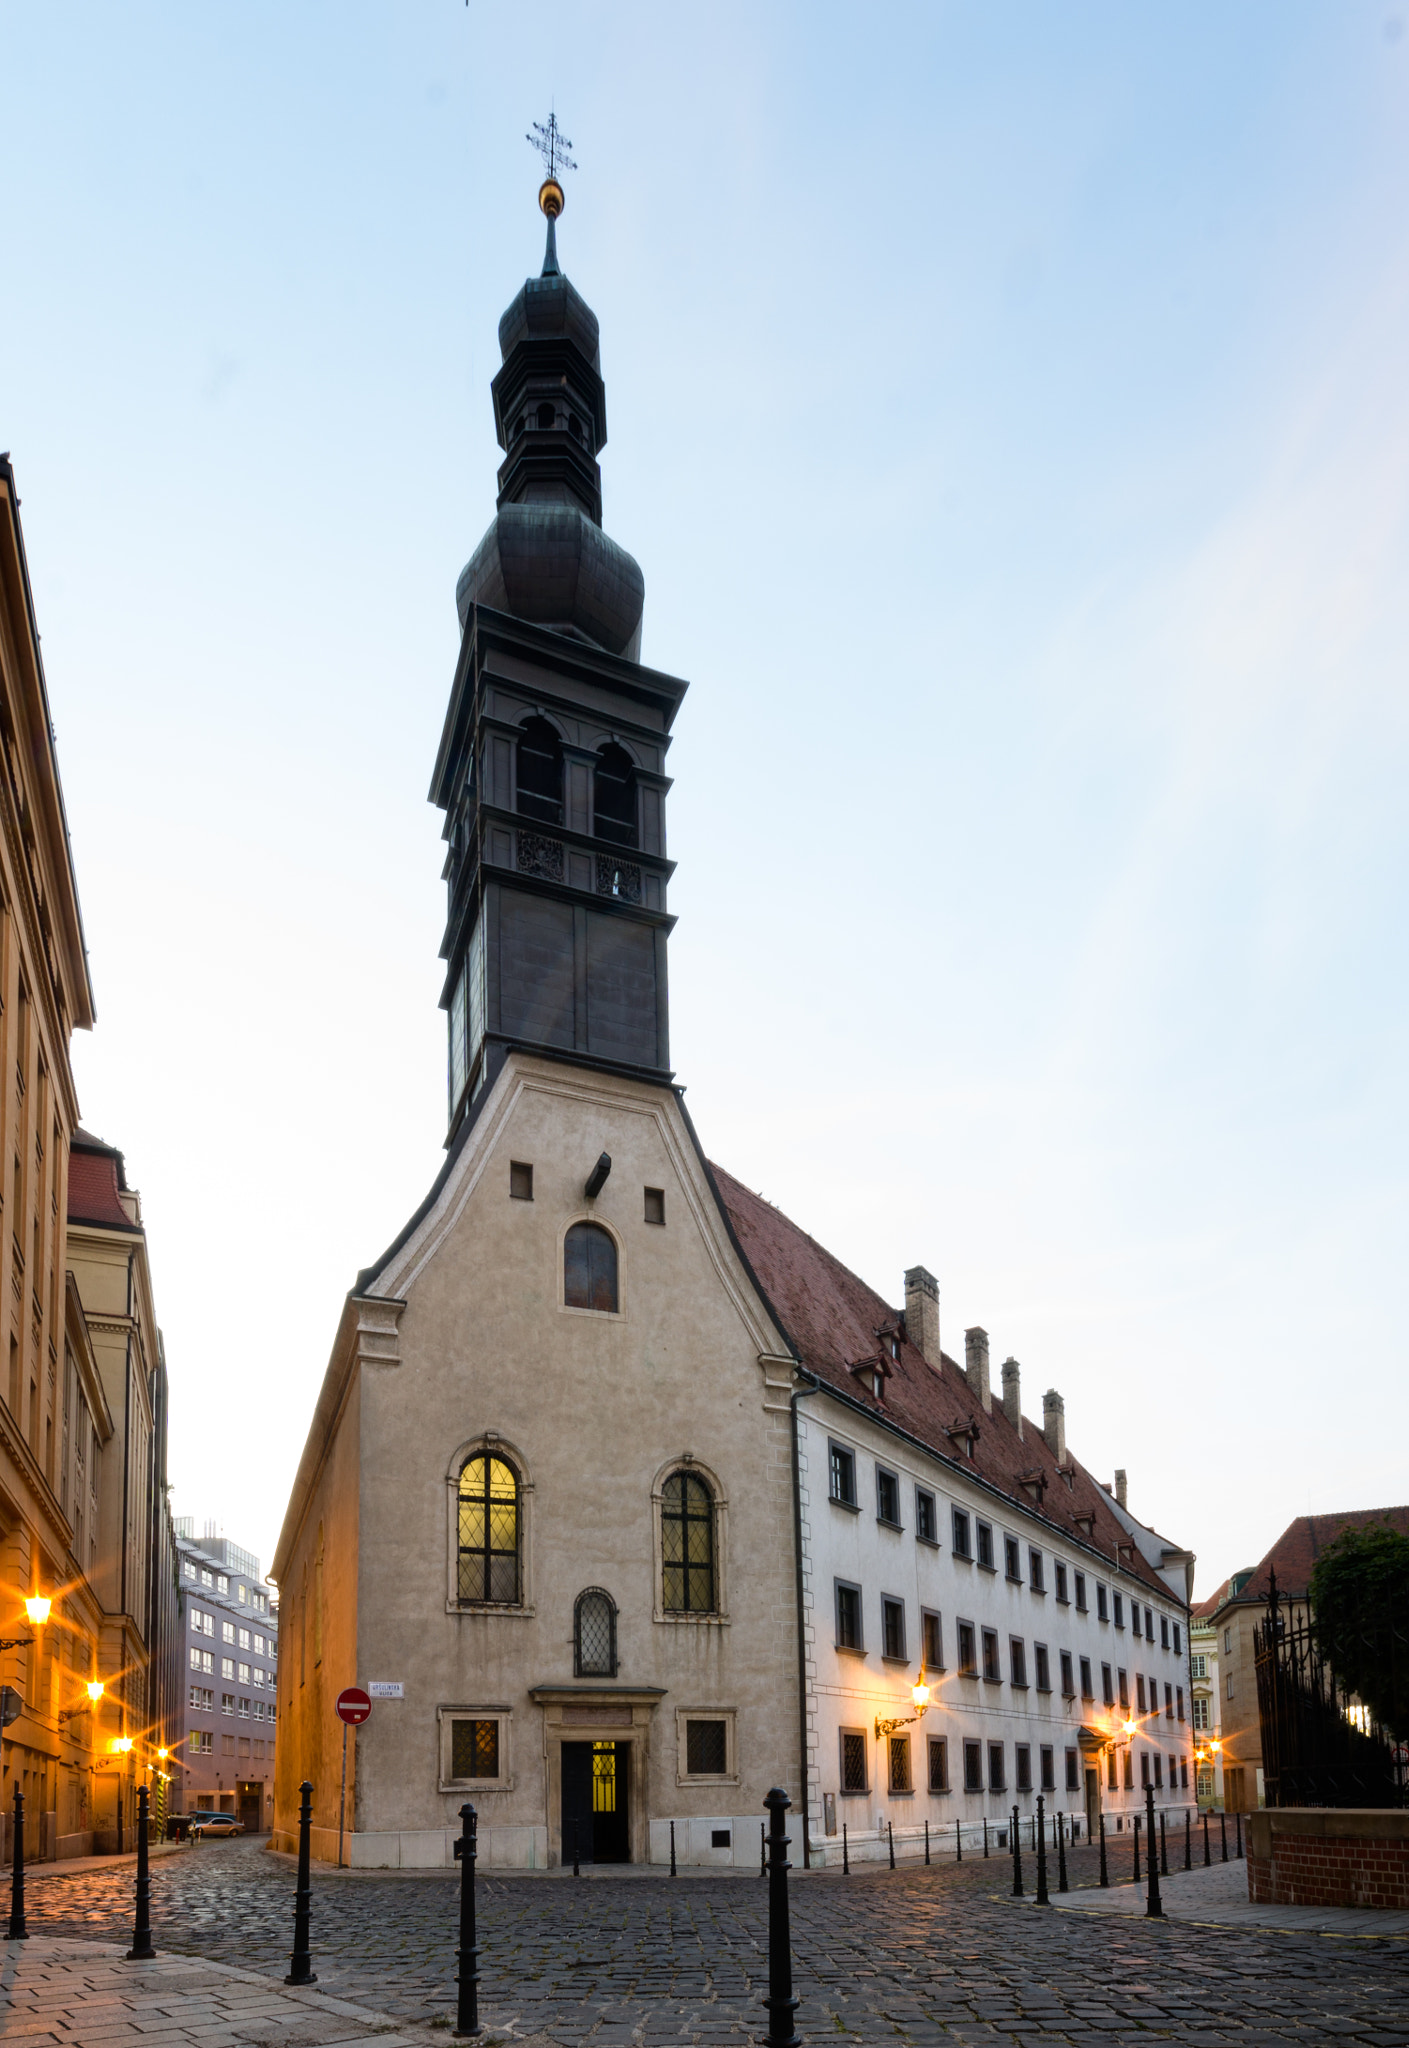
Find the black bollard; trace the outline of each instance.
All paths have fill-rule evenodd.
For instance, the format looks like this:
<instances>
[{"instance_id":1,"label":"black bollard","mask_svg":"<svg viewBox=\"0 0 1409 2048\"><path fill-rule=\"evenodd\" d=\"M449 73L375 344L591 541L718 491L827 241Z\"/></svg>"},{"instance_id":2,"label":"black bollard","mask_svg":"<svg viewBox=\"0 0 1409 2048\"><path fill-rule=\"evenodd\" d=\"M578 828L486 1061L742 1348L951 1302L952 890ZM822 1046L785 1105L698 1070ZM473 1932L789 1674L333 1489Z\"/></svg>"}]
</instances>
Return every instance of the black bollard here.
<instances>
[{"instance_id":1,"label":"black bollard","mask_svg":"<svg viewBox=\"0 0 1409 2048\"><path fill-rule=\"evenodd\" d=\"M1204 1854L1203 1859L1205 1867L1209 1867L1211 1860L1208 1826L1208 1815L1206 1810L1202 1817L1203 1844Z\"/></svg>"},{"instance_id":2,"label":"black bollard","mask_svg":"<svg viewBox=\"0 0 1409 2048\"><path fill-rule=\"evenodd\" d=\"M23 1796L17 1783L14 1792L12 1878L12 1894L8 1928L8 1940L28 1939L25 1910L24 1813Z\"/></svg>"},{"instance_id":3,"label":"black bollard","mask_svg":"<svg viewBox=\"0 0 1409 2048\"><path fill-rule=\"evenodd\" d=\"M983 1826L983 1838L984 1842L983 1855L986 1860L989 1856L989 1842L988 1823L985 1815Z\"/></svg>"},{"instance_id":4,"label":"black bollard","mask_svg":"<svg viewBox=\"0 0 1409 2048\"><path fill-rule=\"evenodd\" d=\"M1059 1813L1057 1817L1057 1833L1059 1878L1058 1887L1059 1893L1067 1893L1070 1889L1068 1881L1065 1855L1064 1832L1064 1817Z\"/></svg>"},{"instance_id":5,"label":"black bollard","mask_svg":"<svg viewBox=\"0 0 1409 2048\"><path fill-rule=\"evenodd\" d=\"M794 2022L798 2001L793 1994L787 1875L790 1865L786 1856L789 1837L784 1833L784 1814L791 1805L786 1792L775 1786L765 1798L770 1815L769 1839L769 1991L764 2003L770 2015L766 2039L770 2048L800 2048Z\"/></svg>"},{"instance_id":6,"label":"black bollard","mask_svg":"<svg viewBox=\"0 0 1409 2048\"><path fill-rule=\"evenodd\" d=\"M137 1851L133 1945L124 1958L128 1960L147 1960L156 1958L151 1939L148 1827L149 1823L149 1788L144 1784L138 1788Z\"/></svg>"},{"instance_id":7,"label":"black bollard","mask_svg":"<svg viewBox=\"0 0 1409 2048\"><path fill-rule=\"evenodd\" d=\"M476 2036L481 2030L478 2015L479 1958L476 1919L477 1813L472 1803L461 1806L462 1833L454 1845L454 1857L462 1864L457 1982L458 1986L455 2033L457 2037Z\"/></svg>"},{"instance_id":8,"label":"black bollard","mask_svg":"<svg viewBox=\"0 0 1409 2048\"><path fill-rule=\"evenodd\" d=\"M956 1818L956 1862L962 1862L962 1847L961 1824Z\"/></svg>"},{"instance_id":9,"label":"black bollard","mask_svg":"<svg viewBox=\"0 0 1409 2048\"><path fill-rule=\"evenodd\" d=\"M580 1821L574 1817L573 1826L573 1872L574 1878L580 1877Z\"/></svg>"},{"instance_id":10,"label":"black bollard","mask_svg":"<svg viewBox=\"0 0 1409 2048\"><path fill-rule=\"evenodd\" d=\"M760 1874L761 1878L766 1878L767 1872L767 1850L766 1831L764 1825L760 1823L760 1847L761 1853Z\"/></svg>"},{"instance_id":11,"label":"black bollard","mask_svg":"<svg viewBox=\"0 0 1409 2048\"><path fill-rule=\"evenodd\" d=\"M305 1779L300 1788L299 1842L294 1920L295 1929L290 1971L283 1981L290 1986L316 1983L316 1974L312 1972L309 1946L311 1889L310 1880L310 1845L313 1785Z\"/></svg>"},{"instance_id":12,"label":"black bollard","mask_svg":"<svg viewBox=\"0 0 1409 2048\"><path fill-rule=\"evenodd\" d=\"M891 1870L896 1869L892 1825L888 1820L887 1824L889 1865Z\"/></svg>"},{"instance_id":13,"label":"black bollard","mask_svg":"<svg viewBox=\"0 0 1409 2048\"><path fill-rule=\"evenodd\" d=\"M1039 1793L1037 1800L1037 1813L1035 1817L1035 1826L1037 1869L1036 1903L1043 1906L1050 1903L1047 1884L1045 1811L1043 1795Z\"/></svg>"},{"instance_id":14,"label":"black bollard","mask_svg":"<svg viewBox=\"0 0 1409 2048\"><path fill-rule=\"evenodd\" d=\"M1106 1847L1106 1830L1103 1810L1099 1816L1099 1841L1100 1865L1099 1884L1100 1888L1109 1888Z\"/></svg>"},{"instance_id":15,"label":"black bollard","mask_svg":"<svg viewBox=\"0 0 1409 2048\"><path fill-rule=\"evenodd\" d=\"M1014 1806L1012 1810L1013 1876L1012 1896L1019 1897L1024 1895L1021 1861L1018 1808Z\"/></svg>"},{"instance_id":16,"label":"black bollard","mask_svg":"<svg viewBox=\"0 0 1409 2048\"><path fill-rule=\"evenodd\" d=\"M1236 1817L1236 1860L1242 1860L1244 1855L1241 1822L1241 1810Z\"/></svg>"},{"instance_id":17,"label":"black bollard","mask_svg":"<svg viewBox=\"0 0 1409 2048\"><path fill-rule=\"evenodd\" d=\"M1186 1830L1184 1868L1188 1872L1192 1867L1191 1840L1191 1818L1190 1814L1186 1808Z\"/></svg>"},{"instance_id":18,"label":"black bollard","mask_svg":"<svg viewBox=\"0 0 1409 2048\"><path fill-rule=\"evenodd\" d=\"M1155 1843L1155 1821L1153 1787L1148 1787L1146 1798L1148 1880L1146 1917L1163 1917Z\"/></svg>"},{"instance_id":19,"label":"black bollard","mask_svg":"<svg viewBox=\"0 0 1409 2048\"><path fill-rule=\"evenodd\" d=\"M673 1879L677 1874L675 1828L675 1823L671 1819L670 1826L670 1875Z\"/></svg>"},{"instance_id":20,"label":"black bollard","mask_svg":"<svg viewBox=\"0 0 1409 2048\"><path fill-rule=\"evenodd\" d=\"M1220 1811L1221 1859L1225 1864L1229 1859L1226 1832L1226 1812Z\"/></svg>"},{"instance_id":21,"label":"black bollard","mask_svg":"<svg viewBox=\"0 0 1409 2048\"><path fill-rule=\"evenodd\" d=\"M926 1818L924 1824L924 1861L926 1866L930 1865L931 1861L928 1819Z\"/></svg>"},{"instance_id":22,"label":"black bollard","mask_svg":"<svg viewBox=\"0 0 1409 2048\"><path fill-rule=\"evenodd\" d=\"M1141 1820L1138 1814L1134 1817L1134 1881L1138 1884L1141 1877L1141 1864L1140 1841Z\"/></svg>"},{"instance_id":23,"label":"black bollard","mask_svg":"<svg viewBox=\"0 0 1409 2048\"><path fill-rule=\"evenodd\" d=\"M1161 1875L1167 1877L1169 1873L1167 1854L1166 1816L1163 1810L1160 1815L1160 1861Z\"/></svg>"},{"instance_id":24,"label":"black bollard","mask_svg":"<svg viewBox=\"0 0 1409 2048\"><path fill-rule=\"evenodd\" d=\"M844 1821L843 1826L843 1876L849 1875L849 1856L847 1830L847 1825Z\"/></svg>"}]
</instances>

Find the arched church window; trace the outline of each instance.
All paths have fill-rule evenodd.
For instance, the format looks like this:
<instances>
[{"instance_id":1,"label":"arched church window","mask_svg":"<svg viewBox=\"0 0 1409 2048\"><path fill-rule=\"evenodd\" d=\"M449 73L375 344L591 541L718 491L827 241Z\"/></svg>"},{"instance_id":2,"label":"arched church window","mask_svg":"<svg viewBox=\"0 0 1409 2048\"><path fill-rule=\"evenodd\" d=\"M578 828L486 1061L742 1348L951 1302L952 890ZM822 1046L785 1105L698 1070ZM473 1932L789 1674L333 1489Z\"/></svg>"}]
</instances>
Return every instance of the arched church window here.
<instances>
[{"instance_id":1,"label":"arched church window","mask_svg":"<svg viewBox=\"0 0 1409 2048\"><path fill-rule=\"evenodd\" d=\"M458 1494L458 1592L462 1604L516 1604L520 1598L520 1542L521 1520L518 1475L505 1459L485 1451L471 1455L461 1470Z\"/></svg>"},{"instance_id":2,"label":"arched church window","mask_svg":"<svg viewBox=\"0 0 1409 2048\"><path fill-rule=\"evenodd\" d=\"M601 1588L588 1588L577 1597L574 1613L574 1674L578 1677L615 1677L617 1670L616 1626L617 1608L610 1595Z\"/></svg>"},{"instance_id":3,"label":"arched church window","mask_svg":"<svg viewBox=\"0 0 1409 2048\"><path fill-rule=\"evenodd\" d=\"M544 402L537 408L537 424L540 429L550 429L554 426L555 416L554 406L550 403Z\"/></svg>"},{"instance_id":4,"label":"arched church window","mask_svg":"<svg viewBox=\"0 0 1409 2048\"><path fill-rule=\"evenodd\" d=\"M710 1613L716 1608L714 1499L706 1483L695 1473L677 1471L668 1477L663 1488L662 1514L663 1606L668 1613Z\"/></svg>"},{"instance_id":5,"label":"arched church window","mask_svg":"<svg viewBox=\"0 0 1409 2048\"><path fill-rule=\"evenodd\" d=\"M547 720L532 715L524 721L517 744L517 808L519 814L547 824L561 825L563 813L562 793L563 783L562 749L557 734Z\"/></svg>"},{"instance_id":6,"label":"arched church window","mask_svg":"<svg viewBox=\"0 0 1409 2048\"><path fill-rule=\"evenodd\" d=\"M566 1306L616 1314L618 1307L618 1272L616 1243L608 1231L593 1223L582 1222L572 1225L566 1235L564 1249L564 1300Z\"/></svg>"},{"instance_id":7,"label":"arched church window","mask_svg":"<svg viewBox=\"0 0 1409 2048\"><path fill-rule=\"evenodd\" d=\"M594 782L594 831L596 836L617 845L634 848L638 845L636 779L635 768L625 750L612 741L599 749Z\"/></svg>"}]
</instances>

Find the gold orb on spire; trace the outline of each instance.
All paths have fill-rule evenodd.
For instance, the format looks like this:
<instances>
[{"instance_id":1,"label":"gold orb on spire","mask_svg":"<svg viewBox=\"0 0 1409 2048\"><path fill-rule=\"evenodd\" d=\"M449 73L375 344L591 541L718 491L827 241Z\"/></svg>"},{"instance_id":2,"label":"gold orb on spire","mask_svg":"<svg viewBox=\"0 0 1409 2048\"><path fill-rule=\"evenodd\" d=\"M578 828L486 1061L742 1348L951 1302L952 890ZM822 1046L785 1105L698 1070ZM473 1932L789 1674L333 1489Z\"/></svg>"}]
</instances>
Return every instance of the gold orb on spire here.
<instances>
[{"instance_id":1,"label":"gold orb on spire","mask_svg":"<svg viewBox=\"0 0 1409 2048\"><path fill-rule=\"evenodd\" d=\"M562 186L554 176L548 176L541 185L538 196L538 202L542 211L549 220L555 220L563 211L565 203L565 195Z\"/></svg>"}]
</instances>

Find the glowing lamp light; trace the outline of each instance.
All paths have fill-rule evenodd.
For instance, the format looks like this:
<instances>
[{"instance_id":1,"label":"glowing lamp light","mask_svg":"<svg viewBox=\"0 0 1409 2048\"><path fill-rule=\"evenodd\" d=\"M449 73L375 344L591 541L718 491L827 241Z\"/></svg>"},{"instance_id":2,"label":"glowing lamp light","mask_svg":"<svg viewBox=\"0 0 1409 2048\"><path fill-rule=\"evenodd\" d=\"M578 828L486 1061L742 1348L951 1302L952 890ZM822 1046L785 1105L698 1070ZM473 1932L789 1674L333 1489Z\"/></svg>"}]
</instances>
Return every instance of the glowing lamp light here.
<instances>
[{"instance_id":1,"label":"glowing lamp light","mask_svg":"<svg viewBox=\"0 0 1409 2048\"><path fill-rule=\"evenodd\" d=\"M170 1753L167 1748L162 1747L157 1750L157 1755L160 1760L164 1762L168 1758Z\"/></svg>"},{"instance_id":2,"label":"glowing lamp light","mask_svg":"<svg viewBox=\"0 0 1409 2048\"><path fill-rule=\"evenodd\" d=\"M1134 1720L1126 1720L1123 1725L1126 1736L1133 1736L1138 1730L1138 1723Z\"/></svg>"},{"instance_id":3,"label":"glowing lamp light","mask_svg":"<svg viewBox=\"0 0 1409 2048\"><path fill-rule=\"evenodd\" d=\"M34 1595L27 1598L24 1603L26 1614L31 1625L42 1625L48 1621L52 1606L51 1598L40 1595Z\"/></svg>"},{"instance_id":4,"label":"glowing lamp light","mask_svg":"<svg viewBox=\"0 0 1409 2048\"><path fill-rule=\"evenodd\" d=\"M114 1753L125 1755L130 1753L134 1747L133 1738L119 1737L112 1740L110 1747Z\"/></svg>"},{"instance_id":5,"label":"glowing lamp light","mask_svg":"<svg viewBox=\"0 0 1409 2048\"><path fill-rule=\"evenodd\" d=\"M104 1695L105 1685L103 1681L97 1680L90 1680L86 1688L90 1701L96 1704Z\"/></svg>"},{"instance_id":6,"label":"glowing lamp light","mask_svg":"<svg viewBox=\"0 0 1409 2048\"><path fill-rule=\"evenodd\" d=\"M929 1706L931 1690L928 1684L921 1678L911 1689L913 1703L918 1711L923 1712Z\"/></svg>"}]
</instances>

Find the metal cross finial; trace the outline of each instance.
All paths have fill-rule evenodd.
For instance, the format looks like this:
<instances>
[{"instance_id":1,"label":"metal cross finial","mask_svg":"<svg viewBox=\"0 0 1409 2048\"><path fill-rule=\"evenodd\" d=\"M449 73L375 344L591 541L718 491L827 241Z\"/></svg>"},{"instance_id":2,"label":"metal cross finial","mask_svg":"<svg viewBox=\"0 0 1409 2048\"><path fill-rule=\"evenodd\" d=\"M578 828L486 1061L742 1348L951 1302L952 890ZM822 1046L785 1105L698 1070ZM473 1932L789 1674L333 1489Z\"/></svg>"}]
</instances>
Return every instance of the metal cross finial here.
<instances>
[{"instance_id":1,"label":"metal cross finial","mask_svg":"<svg viewBox=\"0 0 1409 2048\"><path fill-rule=\"evenodd\" d=\"M570 140L562 135L556 122L555 112L551 111L548 124L532 123L532 132L527 134L525 139L538 150L543 160L548 178L556 180L561 169L574 170L578 167L569 153L573 145Z\"/></svg>"}]
</instances>

